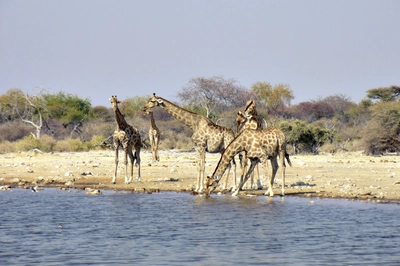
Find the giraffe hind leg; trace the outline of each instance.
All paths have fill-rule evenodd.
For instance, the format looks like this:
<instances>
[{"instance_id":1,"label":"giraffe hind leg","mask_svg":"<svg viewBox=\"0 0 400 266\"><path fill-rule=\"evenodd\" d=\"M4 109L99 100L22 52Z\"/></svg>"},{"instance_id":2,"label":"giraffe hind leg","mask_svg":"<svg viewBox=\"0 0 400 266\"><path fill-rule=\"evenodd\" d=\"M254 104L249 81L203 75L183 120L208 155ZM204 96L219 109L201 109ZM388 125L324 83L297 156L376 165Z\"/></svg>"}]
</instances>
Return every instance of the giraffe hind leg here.
<instances>
[{"instance_id":1,"label":"giraffe hind leg","mask_svg":"<svg viewBox=\"0 0 400 266\"><path fill-rule=\"evenodd\" d=\"M140 149L138 148L135 150L134 157L136 160L136 165L138 168L137 181L140 182L141 180L141 170L140 161L141 163L140 154Z\"/></svg>"}]
</instances>

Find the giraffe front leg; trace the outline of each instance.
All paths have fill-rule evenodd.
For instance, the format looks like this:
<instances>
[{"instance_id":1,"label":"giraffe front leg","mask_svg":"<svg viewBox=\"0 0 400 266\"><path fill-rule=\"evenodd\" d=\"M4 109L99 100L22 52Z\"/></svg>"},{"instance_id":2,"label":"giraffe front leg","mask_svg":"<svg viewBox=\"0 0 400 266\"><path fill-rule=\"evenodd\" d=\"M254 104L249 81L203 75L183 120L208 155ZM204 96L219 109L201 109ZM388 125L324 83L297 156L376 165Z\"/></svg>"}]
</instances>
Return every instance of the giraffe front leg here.
<instances>
[{"instance_id":1,"label":"giraffe front leg","mask_svg":"<svg viewBox=\"0 0 400 266\"><path fill-rule=\"evenodd\" d=\"M251 160L251 164L249 169L244 178L239 184L238 188L232 194L232 196L237 196L240 191L245 183L249 178L254 169L255 165L257 164L258 160Z\"/></svg>"},{"instance_id":2,"label":"giraffe front leg","mask_svg":"<svg viewBox=\"0 0 400 266\"><path fill-rule=\"evenodd\" d=\"M225 175L225 180L223 188L224 190L227 189L229 177L230 176L231 164L230 162L228 166L227 173Z\"/></svg>"},{"instance_id":3,"label":"giraffe front leg","mask_svg":"<svg viewBox=\"0 0 400 266\"><path fill-rule=\"evenodd\" d=\"M205 164L205 149L201 147L198 150L199 155L198 156L198 174L196 187L196 191L198 192L202 192L203 190Z\"/></svg>"},{"instance_id":4,"label":"giraffe front leg","mask_svg":"<svg viewBox=\"0 0 400 266\"><path fill-rule=\"evenodd\" d=\"M115 168L114 175L112 179L111 183L114 184L116 183L116 179L118 166L118 148L120 147L117 147L115 151Z\"/></svg>"},{"instance_id":5,"label":"giraffe front leg","mask_svg":"<svg viewBox=\"0 0 400 266\"><path fill-rule=\"evenodd\" d=\"M128 169L128 157L127 159L128 155L127 150L125 150L124 158L125 160L124 159L125 169L125 184L129 184Z\"/></svg>"}]
</instances>

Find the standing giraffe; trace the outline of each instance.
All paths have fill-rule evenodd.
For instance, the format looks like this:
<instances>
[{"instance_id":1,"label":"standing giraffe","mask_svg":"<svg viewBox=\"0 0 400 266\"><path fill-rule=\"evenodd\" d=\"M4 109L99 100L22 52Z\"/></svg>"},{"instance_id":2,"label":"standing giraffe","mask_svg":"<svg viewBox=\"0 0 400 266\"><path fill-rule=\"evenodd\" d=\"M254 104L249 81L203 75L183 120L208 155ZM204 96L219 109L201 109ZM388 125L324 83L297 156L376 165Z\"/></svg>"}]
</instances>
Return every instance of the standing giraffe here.
<instances>
[{"instance_id":1,"label":"standing giraffe","mask_svg":"<svg viewBox=\"0 0 400 266\"><path fill-rule=\"evenodd\" d=\"M158 147L160 139L160 132L158 128L155 123L155 121L153 117L153 113L154 112L150 111L148 113L150 117L150 121L149 136L150 142L152 149L152 153L153 159L154 161L158 161L160 160L159 158Z\"/></svg>"},{"instance_id":2,"label":"standing giraffe","mask_svg":"<svg viewBox=\"0 0 400 266\"><path fill-rule=\"evenodd\" d=\"M201 192L203 191L205 166L205 155L206 151L212 153L222 153L229 144L234 138L234 134L232 130L215 124L208 118L204 116L182 108L154 94L143 107L143 111L147 111L157 106L162 108L178 120L190 127L193 131L192 139L195 145L198 156L198 174L197 178L196 191ZM234 159L232 158L234 166L234 177L236 181L236 165ZM228 170L227 176L229 176L231 166L230 161L227 166Z\"/></svg>"},{"instance_id":3,"label":"standing giraffe","mask_svg":"<svg viewBox=\"0 0 400 266\"><path fill-rule=\"evenodd\" d=\"M110 101L114 110L117 124L116 129L113 135L113 140L115 151L115 170L114 175L112 179L112 183L115 184L116 180L118 164L118 160L119 146L122 146L124 150L125 160L125 184L129 184L133 178L133 165L136 159L136 164L138 168L138 181L140 181L140 160L141 138L139 132L134 128L127 123L125 119L123 114L119 111L118 104L121 102L117 100L117 96L111 96ZM128 162L127 157L129 156L131 162L130 169L130 178L128 178ZM133 155L132 146L135 150L135 153Z\"/></svg>"},{"instance_id":4,"label":"standing giraffe","mask_svg":"<svg viewBox=\"0 0 400 266\"><path fill-rule=\"evenodd\" d=\"M268 175L269 187L265 194L270 196L274 195L272 188L276 173L279 167L277 158L279 157L281 167L282 179L282 196L284 195L285 179L285 157L290 166L291 164L289 157L286 153L286 147L285 136L281 130L273 125L262 130L245 129L230 143L223 153L214 172L211 177L207 177L206 188L206 195L208 196L217 186L230 161L237 153L244 151L252 163L243 180L240 181L238 188L234 191L232 195L236 196L239 192L247 180L257 164L260 162L264 169L265 173L267 173L267 160L271 160L272 170L272 175Z\"/></svg>"},{"instance_id":5,"label":"standing giraffe","mask_svg":"<svg viewBox=\"0 0 400 266\"><path fill-rule=\"evenodd\" d=\"M258 130L263 129L267 127L265 120L257 114L255 102L251 98L246 104L244 112L239 111L237 115L236 122L236 134L240 133L243 129L253 129ZM262 189L262 185L260 180L259 169L258 164L256 167L256 173L257 177L256 188L254 181L254 172L252 172L250 180L251 180L250 184L250 188ZM245 172L247 165L247 159L244 154L240 154L242 171L241 176L243 180Z\"/></svg>"}]
</instances>

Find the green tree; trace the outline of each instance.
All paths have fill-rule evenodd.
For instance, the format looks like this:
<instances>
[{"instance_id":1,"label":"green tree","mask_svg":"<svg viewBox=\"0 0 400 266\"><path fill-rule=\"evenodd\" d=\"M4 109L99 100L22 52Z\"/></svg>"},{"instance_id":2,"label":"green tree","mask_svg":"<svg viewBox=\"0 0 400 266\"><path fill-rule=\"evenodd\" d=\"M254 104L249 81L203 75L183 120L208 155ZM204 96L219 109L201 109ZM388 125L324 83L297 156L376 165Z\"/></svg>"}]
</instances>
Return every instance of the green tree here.
<instances>
[{"instance_id":1,"label":"green tree","mask_svg":"<svg viewBox=\"0 0 400 266\"><path fill-rule=\"evenodd\" d=\"M356 127L360 125L362 125L368 122L370 118L370 111L369 109L372 105L372 101L369 99L363 99L359 104L355 105L354 105L345 112L345 114L348 118L348 125L351 126Z\"/></svg>"},{"instance_id":2,"label":"green tree","mask_svg":"<svg viewBox=\"0 0 400 266\"><path fill-rule=\"evenodd\" d=\"M251 86L251 91L258 97L261 102L268 110L272 111L276 111L280 108L285 107L290 107L291 102L295 98L293 92L288 84L278 84L273 86L267 82L257 82Z\"/></svg>"},{"instance_id":3,"label":"green tree","mask_svg":"<svg viewBox=\"0 0 400 266\"><path fill-rule=\"evenodd\" d=\"M328 129L315 125L308 125L305 121L294 119L295 120L285 121L281 122L279 126L285 134L287 139L288 144L292 145L293 151L296 153L303 152L307 152L318 153L320 147L327 141L333 138L333 134L332 130Z\"/></svg>"},{"instance_id":4,"label":"green tree","mask_svg":"<svg viewBox=\"0 0 400 266\"><path fill-rule=\"evenodd\" d=\"M142 113L142 109L143 107L147 102L147 101L151 96L147 95L149 96L137 96L129 98L126 99L122 101L119 107L120 107L122 113L126 116L135 116L138 112Z\"/></svg>"},{"instance_id":5,"label":"green tree","mask_svg":"<svg viewBox=\"0 0 400 266\"><path fill-rule=\"evenodd\" d=\"M365 147L367 152L373 154L378 154L388 152L400 152L400 103L396 102L382 102L384 101L373 104L370 108L371 114L371 118L369 122L365 125L363 132L363 137Z\"/></svg>"},{"instance_id":6,"label":"green tree","mask_svg":"<svg viewBox=\"0 0 400 266\"><path fill-rule=\"evenodd\" d=\"M27 104L26 100L25 95L21 89L15 88L10 89L4 94L0 96L0 123L8 122L20 119L24 114L27 108Z\"/></svg>"},{"instance_id":7,"label":"green tree","mask_svg":"<svg viewBox=\"0 0 400 266\"><path fill-rule=\"evenodd\" d=\"M367 91L367 98L371 99L372 100L377 100L385 102L398 101L399 101L400 95L400 87L398 86L392 86L388 87L383 87L371 89Z\"/></svg>"},{"instance_id":8,"label":"green tree","mask_svg":"<svg viewBox=\"0 0 400 266\"><path fill-rule=\"evenodd\" d=\"M75 95L68 94L61 92L55 94L47 94L43 96L46 102L46 108L51 118L60 120L65 128L70 128L70 138L74 133L81 134L80 128L82 125L83 121L89 117L91 109L91 102L87 99L82 99Z\"/></svg>"}]
</instances>

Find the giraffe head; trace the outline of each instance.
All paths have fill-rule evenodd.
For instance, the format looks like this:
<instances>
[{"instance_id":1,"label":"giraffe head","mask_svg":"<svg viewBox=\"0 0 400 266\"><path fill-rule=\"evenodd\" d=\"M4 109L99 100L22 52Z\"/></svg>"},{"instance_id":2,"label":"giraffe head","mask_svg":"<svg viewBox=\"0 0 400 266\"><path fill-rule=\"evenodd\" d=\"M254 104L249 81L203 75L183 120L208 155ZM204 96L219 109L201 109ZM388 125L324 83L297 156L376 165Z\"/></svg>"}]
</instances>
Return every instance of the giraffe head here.
<instances>
[{"instance_id":1,"label":"giraffe head","mask_svg":"<svg viewBox=\"0 0 400 266\"><path fill-rule=\"evenodd\" d=\"M258 129L258 125L257 122L252 114L244 114L240 111L239 110L236 120L236 134L237 134L244 129Z\"/></svg>"},{"instance_id":2,"label":"giraffe head","mask_svg":"<svg viewBox=\"0 0 400 266\"><path fill-rule=\"evenodd\" d=\"M153 95L147 102L144 106L142 110L148 113L153 108L156 106L159 106L163 104L163 100L159 97L158 98L154 92Z\"/></svg>"},{"instance_id":3,"label":"giraffe head","mask_svg":"<svg viewBox=\"0 0 400 266\"><path fill-rule=\"evenodd\" d=\"M238 111L236 121L236 133L237 135L240 131L243 125L246 121L246 118L244 114L240 111Z\"/></svg>"},{"instance_id":4,"label":"giraffe head","mask_svg":"<svg viewBox=\"0 0 400 266\"><path fill-rule=\"evenodd\" d=\"M109 99L111 103L113 108L117 108L119 103L121 102L118 100L116 95L112 95L110 99Z\"/></svg>"},{"instance_id":5,"label":"giraffe head","mask_svg":"<svg viewBox=\"0 0 400 266\"><path fill-rule=\"evenodd\" d=\"M256 116L256 105L253 99L250 99L246 104L244 113L247 114L255 114Z\"/></svg>"},{"instance_id":6,"label":"giraffe head","mask_svg":"<svg viewBox=\"0 0 400 266\"><path fill-rule=\"evenodd\" d=\"M208 176L207 177L205 184L205 193L206 197L209 197L211 193L215 190L218 185L219 180L217 179L213 179L212 177Z\"/></svg>"}]
</instances>

